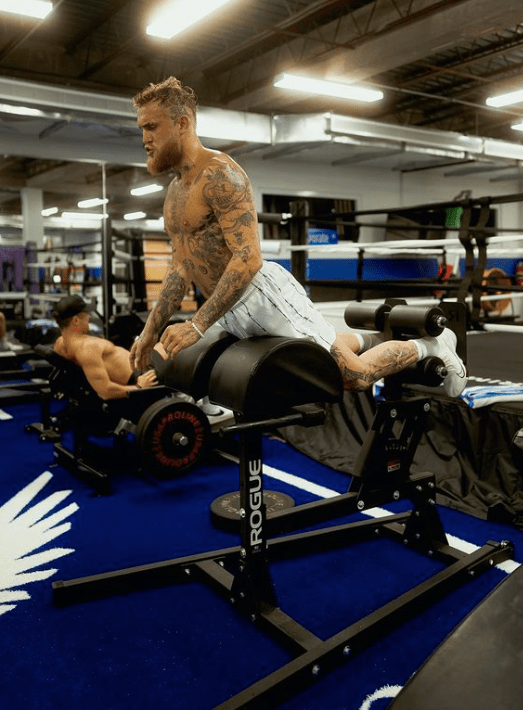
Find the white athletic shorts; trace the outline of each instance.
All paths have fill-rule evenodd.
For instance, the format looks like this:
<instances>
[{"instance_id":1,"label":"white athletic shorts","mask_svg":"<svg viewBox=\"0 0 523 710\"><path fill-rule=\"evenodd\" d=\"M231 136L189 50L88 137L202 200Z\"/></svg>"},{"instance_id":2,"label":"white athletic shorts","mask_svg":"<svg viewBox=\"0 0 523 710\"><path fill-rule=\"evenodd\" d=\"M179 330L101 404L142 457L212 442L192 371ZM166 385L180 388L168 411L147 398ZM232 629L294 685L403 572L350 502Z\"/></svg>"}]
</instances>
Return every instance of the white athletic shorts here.
<instances>
[{"instance_id":1,"label":"white athletic shorts","mask_svg":"<svg viewBox=\"0 0 523 710\"><path fill-rule=\"evenodd\" d=\"M310 339L330 351L336 337L335 327L327 322L307 296L304 289L294 277L282 266L274 262L264 261L262 267L257 273L241 298L218 322L228 332L240 338L263 335Z\"/></svg>"}]
</instances>

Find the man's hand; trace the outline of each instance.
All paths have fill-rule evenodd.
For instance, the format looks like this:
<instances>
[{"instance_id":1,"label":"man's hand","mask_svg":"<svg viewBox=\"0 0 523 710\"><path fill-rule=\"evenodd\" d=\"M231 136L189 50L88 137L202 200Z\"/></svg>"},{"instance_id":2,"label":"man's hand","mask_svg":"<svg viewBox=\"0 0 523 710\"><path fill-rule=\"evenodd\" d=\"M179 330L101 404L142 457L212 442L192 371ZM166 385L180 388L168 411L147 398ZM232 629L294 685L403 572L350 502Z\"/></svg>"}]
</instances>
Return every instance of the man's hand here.
<instances>
[{"instance_id":1,"label":"man's hand","mask_svg":"<svg viewBox=\"0 0 523 710\"><path fill-rule=\"evenodd\" d=\"M191 346L200 340L200 336L192 326L191 321L170 326L165 329L160 341L170 358L174 358L180 351Z\"/></svg>"},{"instance_id":2,"label":"man's hand","mask_svg":"<svg viewBox=\"0 0 523 710\"><path fill-rule=\"evenodd\" d=\"M153 336L147 336L143 332L134 343L131 348L129 360L131 369L134 370L145 370L151 363L151 354L157 341L157 338Z\"/></svg>"},{"instance_id":3,"label":"man's hand","mask_svg":"<svg viewBox=\"0 0 523 710\"><path fill-rule=\"evenodd\" d=\"M154 370L149 370L136 378L138 379L136 381L138 387L143 388L147 388L152 387L158 384L157 375Z\"/></svg>"}]
</instances>

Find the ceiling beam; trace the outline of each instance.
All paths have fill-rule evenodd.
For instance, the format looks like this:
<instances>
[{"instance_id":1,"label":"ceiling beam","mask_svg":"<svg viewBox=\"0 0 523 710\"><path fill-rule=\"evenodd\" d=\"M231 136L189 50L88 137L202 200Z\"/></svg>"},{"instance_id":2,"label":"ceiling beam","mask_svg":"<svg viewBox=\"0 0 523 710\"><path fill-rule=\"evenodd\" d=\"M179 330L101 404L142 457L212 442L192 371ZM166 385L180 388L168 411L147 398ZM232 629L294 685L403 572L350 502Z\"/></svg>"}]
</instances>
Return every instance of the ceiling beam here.
<instances>
[{"instance_id":1,"label":"ceiling beam","mask_svg":"<svg viewBox=\"0 0 523 710\"><path fill-rule=\"evenodd\" d=\"M369 4L376 0L368 0L356 3L352 0L318 0L270 28L258 33L234 48L203 64L197 69L205 74L215 75L234 68L241 62L245 61L246 56L250 57L257 52L265 53L268 47L273 47L286 42L288 38L287 32L298 33L303 37L305 28L311 23L334 15L342 10L346 14L352 10L351 6Z\"/></svg>"},{"instance_id":2,"label":"ceiling beam","mask_svg":"<svg viewBox=\"0 0 523 710\"><path fill-rule=\"evenodd\" d=\"M511 25L516 26L521 22L521 8L512 0L448 0L430 4L422 11L408 15L401 22L396 19L358 37L355 33L351 48L331 50L309 62L309 73L317 77L349 83L357 81L372 81L373 77L401 66L418 61L447 48L462 44L464 39L472 40L480 36ZM227 103L228 107L243 110L263 109L271 104L282 92L272 86L272 75L268 72L264 79L258 80L254 90L249 90L246 85L240 92L239 88ZM301 72L307 63L300 63ZM288 65L284 71L292 71Z\"/></svg>"},{"instance_id":3,"label":"ceiling beam","mask_svg":"<svg viewBox=\"0 0 523 710\"><path fill-rule=\"evenodd\" d=\"M27 31L20 34L5 45L0 51L0 63L4 62L12 53L15 50L40 29L46 26L49 20L49 16L42 19L37 22ZM53 8L52 13L56 13L59 8L66 0L58 0Z\"/></svg>"},{"instance_id":4,"label":"ceiling beam","mask_svg":"<svg viewBox=\"0 0 523 710\"><path fill-rule=\"evenodd\" d=\"M135 2L133 0L112 0L111 4L107 2L105 11L92 18L90 22L79 29L69 40L65 47L65 52L69 54L73 53L77 50L79 45L87 39L92 37L93 34L102 27L119 12L128 5Z\"/></svg>"}]
</instances>

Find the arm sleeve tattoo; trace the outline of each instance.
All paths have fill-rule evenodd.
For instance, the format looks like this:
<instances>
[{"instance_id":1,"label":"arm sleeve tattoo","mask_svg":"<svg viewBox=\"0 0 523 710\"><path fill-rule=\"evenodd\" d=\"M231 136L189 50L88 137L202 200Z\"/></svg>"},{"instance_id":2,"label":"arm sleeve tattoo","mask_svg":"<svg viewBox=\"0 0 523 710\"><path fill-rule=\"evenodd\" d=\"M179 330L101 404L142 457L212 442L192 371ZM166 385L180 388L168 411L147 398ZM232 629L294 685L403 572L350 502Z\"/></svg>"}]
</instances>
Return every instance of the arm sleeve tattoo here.
<instances>
[{"instance_id":1,"label":"arm sleeve tattoo","mask_svg":"<svg viewBox=\"0 0 523 710\"><path fill-rule=\"evenodd\" d=\"M206 329L226 313L237 301L243 293L262 263L258 237L256 212L254 207L252 191L247 177L238 167L225 163L206 171L203 198L211 208L216 218L218 227L231 253L231 258L219 280L212 295L199 311L198 322Z\"/></svg>"},{"instance_id":2,"label":"arm sleeve tattoo","mask_svg":"<svg viewBox=\"0 0 523 710\"><path fill-rule=\"evenodd\" d=\"M157 334L168 322L173 313L179 308L188 288L188 283L182 271L178 267L171 265L164 277L157 303L152 310L147 320L146 329Z\"/></svg>"}]
</instances>

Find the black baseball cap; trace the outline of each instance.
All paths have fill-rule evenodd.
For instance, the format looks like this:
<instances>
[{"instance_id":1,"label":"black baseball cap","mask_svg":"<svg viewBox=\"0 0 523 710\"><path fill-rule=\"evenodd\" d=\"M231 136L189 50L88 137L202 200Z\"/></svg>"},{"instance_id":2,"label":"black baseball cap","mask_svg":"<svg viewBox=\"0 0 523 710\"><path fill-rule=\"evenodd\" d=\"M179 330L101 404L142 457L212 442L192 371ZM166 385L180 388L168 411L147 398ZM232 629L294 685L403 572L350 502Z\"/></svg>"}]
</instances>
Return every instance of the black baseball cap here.
<instances>
[{"instance_id":1,"label":"black baseball cap","mask_svg":"<svg viewBox=\"0 0 523 710\"><path fill-rule=\"evenodd\" d=\"M89 312L92 310L90 305L85 302L79 295L72 295L60 299L55 305L53 311L54 316L58 324L62 323L80 313L85 312Z\"/></svg>"}]
</instances>

